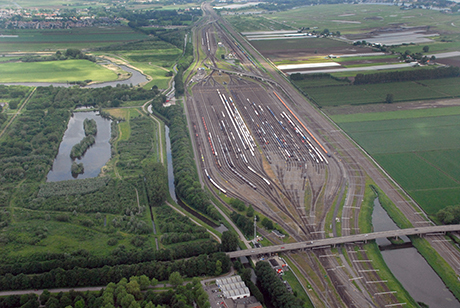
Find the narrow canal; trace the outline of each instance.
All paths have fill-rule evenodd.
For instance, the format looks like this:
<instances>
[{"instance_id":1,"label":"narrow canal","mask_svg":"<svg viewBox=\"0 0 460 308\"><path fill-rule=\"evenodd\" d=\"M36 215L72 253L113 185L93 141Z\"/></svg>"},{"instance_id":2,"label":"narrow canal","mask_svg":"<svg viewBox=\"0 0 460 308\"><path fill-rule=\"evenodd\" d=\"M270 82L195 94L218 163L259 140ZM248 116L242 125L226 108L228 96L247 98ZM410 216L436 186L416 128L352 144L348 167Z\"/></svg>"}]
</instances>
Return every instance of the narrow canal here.
<instances>
[{"instance_id":1,"label":"narrow canal","mask_svg":"<svg viewBox=\"0 0 460 308\"><path fill-rule=\"evenodd\" d=\"M376 239L377 243L380 247L383 258L393 274L416 301L425 303L431 308L460 307L460 303L456 299L436 273L414 247L406 247L410 242L409 238L405 236L401 239L407 244L402 246L405 248L398 248L398 245L392 245L388 239ZM394 230L399 229L381 205L377 197L374 201L374 208L372 216L372 221L374 232Z\"/></svg>"}]
</instances>

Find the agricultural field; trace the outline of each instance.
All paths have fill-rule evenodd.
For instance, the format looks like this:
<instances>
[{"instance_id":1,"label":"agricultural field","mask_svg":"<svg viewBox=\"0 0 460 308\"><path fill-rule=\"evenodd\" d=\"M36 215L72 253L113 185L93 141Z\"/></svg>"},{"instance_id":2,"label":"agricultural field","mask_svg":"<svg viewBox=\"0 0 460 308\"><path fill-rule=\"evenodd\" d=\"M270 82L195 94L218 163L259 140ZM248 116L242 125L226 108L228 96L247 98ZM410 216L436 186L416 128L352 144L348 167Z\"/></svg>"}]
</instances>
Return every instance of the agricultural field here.
<instances>
[{"instance_id":1,"label":"agricultural field","mask_svg":"<svg viewBox=\"0 0 460 308\"><path fill-rule=\"evenodd\" d=\"M64 8L68 6L75 7L77 4L82 5L80 0L65 0L65 6L63 5L63 1L59 0L15 0L14 2L10 0L0 0L0 8L12 8L14 9L19 7L24 8L47 8L51 9L56 8ZM101 5L100 1L85 1L86 6L96 6Z\"/></svg>"},{"instance_id":2,"label":"agricultural field","mask_svg":"<svg viewBox=\"0 0 460 308\"><path fill-rule=\"evenodd\" d=\"M117 27L90 27L67 29L41 29L43 30L16 29L10 30L2 29L2 34L16 36L18 37L0 37L0 53L23 52L64 50L70 48L85 49L110 45L126 42L130 42L147 38L147 35L135 31L128 27L122 26Z\"/></svg>"},{"instance_id":3,"label":"agricultural field","mask_svg":"<svg viewBox=\"0 0 460 308\"><path fill-rule=\"evenodd\" d=\"M443 207L460 204L460 164L458 160L460 153L460 107L446 107L433 109L411 110L343 115L332 115L331 118L361 146L401 185L428 214L433 215Z\"/></svg>"},{"instance_id":4,"label":"agricultural field","mask_svg":"<svg viewBox=\"0 0 460 308\"><path fill-rule=\"evenodd\" d=\"M273 13L265 16L270 19L298 29L304 27L312 29L316 27L321 31L324 29L328 29L332 32L340 31L342 35L364 33L372 31L378 28L387 28L389 24L403 24L407 27L411 27L430 26L430 32L443 31L449 31L456 32L460 31L453 25L460 24L460 15L456 14L443 14L437 11L433 10L411 9L413 10L401 10L399 6L358 4L358 5L339 4L335 5L321 5L305 7L287 11Z\"/></svg>"},{"instance_id":5,"label":"agricultural field","mask_svg":"<svg viewBox=\"0 0 460 308\"><path fill-rule=\"evenodd\" d=\"M387 83L362 85L353 85L333 80L326 79L325 81L312 81L308 80L296 81L296 84L313 99L316 104L321 107L347 105L371 104L384 102L388 94L393 94L394 102L447 98L451 98L460 96L460 90L458 86L460 78L442 78L444 79Z\"/></svg>"},{"instance_id":6,"label":"agricultural field","mask_svg":"<svg viewBox=\"0 0 460 308\"><path fill-rule=\"evenodd\" d=\"M272 20L264 15L252 15L246 16L236 15L225 15L225 17L232 25L235 30L239 32L249 32L263 31L286 30L297 30L297 28L283 24L276 20Z\"/></svg>"},{"instance_id":7,"label":"agricultural field","mask_svg":"<svg viewBox=\"0 0 460 308\"><path fill-rule=\"evenodd\" d=\"M112 71L94 63L86 60L66 60L64 61L32 62L24 63L20 62L0 63L0 82L4 83L17 82L69 82L89 80L101 82L108 81L117 80L118 76Z\"/></svg>"}]
</instances>

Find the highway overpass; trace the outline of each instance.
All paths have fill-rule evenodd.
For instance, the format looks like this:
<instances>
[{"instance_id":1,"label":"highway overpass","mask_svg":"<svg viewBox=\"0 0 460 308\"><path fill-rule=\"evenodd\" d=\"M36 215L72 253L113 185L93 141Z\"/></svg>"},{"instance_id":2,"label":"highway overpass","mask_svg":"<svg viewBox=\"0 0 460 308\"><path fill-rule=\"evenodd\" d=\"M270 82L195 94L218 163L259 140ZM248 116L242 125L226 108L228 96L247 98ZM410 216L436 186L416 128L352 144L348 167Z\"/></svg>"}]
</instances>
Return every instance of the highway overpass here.
<instances>
[{"instance_id":1,"label":"highway overpass","mask_svg":"<svg viewBox=\"0 0 460 308\"><path fill-rule=\"evenodd\" d=\"M408 235L438 234L447 232L460 231L460 224L450 225L436 226L412 228L362 234L316 240L294 243L242 250L230 252L226 254L231 258L237 258L243 256L264 255L274 253L279 253L287 251L320 248L334 246L346 243L363 242L370 240L374 240L378 238L393 238Z\"/></svg>"}]
</instances>

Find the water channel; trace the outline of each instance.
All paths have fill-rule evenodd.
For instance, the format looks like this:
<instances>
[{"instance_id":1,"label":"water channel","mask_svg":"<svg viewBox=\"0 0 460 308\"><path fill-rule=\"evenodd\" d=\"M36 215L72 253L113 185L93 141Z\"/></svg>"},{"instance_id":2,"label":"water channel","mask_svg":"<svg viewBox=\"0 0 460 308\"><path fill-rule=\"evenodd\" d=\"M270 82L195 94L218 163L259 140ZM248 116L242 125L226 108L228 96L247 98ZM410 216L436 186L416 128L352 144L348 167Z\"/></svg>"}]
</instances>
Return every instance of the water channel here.
<instances>
[{"instance_id":1,"label":"water channel","mask_svg":"<svg viewBox=\"0 0 460 308\"><path fill-rule=\"evenodd\" d=\"M107 163L111 156L111 146L109 142L111 135L111 121L103 118L93 111L89 112L75 112L70 119L62 141L60 144L57 156L54 160L52 168L47 176L47 181L52 182L75 179L71 173L71 166L73 161L70 157L70 152L73 146L78 143L85 135L83 126L83 122L86 118L95 120L97 125L97 133L95 137L96 141L94 145L89 148L81 159L76 159L76 163L83 163L84 167L84 173L77 176L78 179L90 178L98 176L102 167Z\"/></svg>"},{"instance_id":2,"label":"water channel","mask_svg":"<svg viewBox=\"0 0 460 308\"><path fill-rule=\"evenodd\" d=\"M399 248L392 246L390 241L384 238L375 240L381 249L381 253L385 262L393 274L416 301L425 303L431 308L460 307L460 304L448 289L436 273L414 247ZM374 201L374 208L372 216L372 221L374 232L381 231L386 231L399 229L380 204L378 197ZM410 239L405 236L401 239L406 243L410 243ZM385 249L391 247L397 249Z\"/></svg>"},{"instance_id":3,"label":"water channel","mask_svg":"<svg viewBox=\"0 0 460 308\"><path fill-rule=\"evenodd\" d=\"M175 191L174 177L173 170L172 160L171 149L171 145L169 133L169 127L165 125L165 130L166 148L167 168L169 192L172 199L177 203L177 199Z\"/></svg>"}]
</instances>

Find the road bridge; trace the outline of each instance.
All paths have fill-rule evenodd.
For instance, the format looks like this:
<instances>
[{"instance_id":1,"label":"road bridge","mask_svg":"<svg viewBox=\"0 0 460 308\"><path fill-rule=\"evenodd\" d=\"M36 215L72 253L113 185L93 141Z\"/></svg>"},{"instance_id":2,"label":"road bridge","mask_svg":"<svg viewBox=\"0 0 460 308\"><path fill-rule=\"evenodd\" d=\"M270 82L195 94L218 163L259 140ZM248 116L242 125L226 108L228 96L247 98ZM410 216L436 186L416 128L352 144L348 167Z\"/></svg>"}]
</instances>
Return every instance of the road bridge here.
<instances>
[{"instance_id":1,"label":"road bridge","mask_svg":"<svg viewBox=\"0 0 460 308\"><path fill-rule=\"evenodd\" d=\"M263 255L265 254L278 253L295 250L327 248L329 247L347 243L361 242L365 242L370 240L374 240L378 238L393 238L403 236L413 235L434 234L438 235L441 233L460 231L460 224L450 225L435 226L412 228L387 231L369 233L346 236L310 241L271 246L259 248L246 249L244 250L229 252L226 254L231 258L236 258L244 256Z\"/></svg>"}]
</instances>

